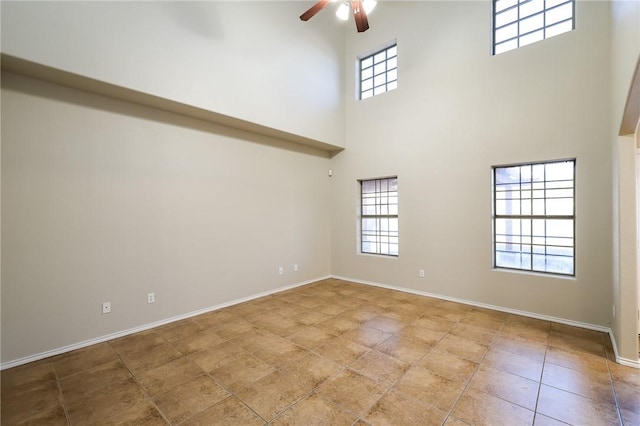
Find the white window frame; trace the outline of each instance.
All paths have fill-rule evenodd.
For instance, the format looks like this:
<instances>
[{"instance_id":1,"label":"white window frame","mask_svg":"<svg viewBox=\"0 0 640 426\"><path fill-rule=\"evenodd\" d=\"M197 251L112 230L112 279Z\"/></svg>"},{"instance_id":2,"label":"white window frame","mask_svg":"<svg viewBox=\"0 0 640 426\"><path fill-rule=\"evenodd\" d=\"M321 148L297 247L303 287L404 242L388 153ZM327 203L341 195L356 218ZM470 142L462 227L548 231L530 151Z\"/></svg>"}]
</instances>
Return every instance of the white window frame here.
<instances>
[{"instance_id":1,"label":"white window frame","mask_svg":"<svg viewBox=\"0 0 640 426\"><path fill-rule=\"evenodd\" d=\"M371 52L365 54L358 57L356 66L357 68L357 99L362 100L369 98L388 92L397 88L398 72L397 60L398 60L397 42L394 40Z\"/></svg>"},{"instance_id":2,"label":"white window frame","mask_svg":"<svg viewBox=\"0 0 640 426\"><path fill-rule=\"evenodd\" d=\"M574 30L575 26L575 0L492 0L492 55L503 53ZM570 17L566 16L570 10Z\"/></svg>"},{"instance_id":3,"label":"white window frame","mask_svg":"<svg viewBox=\"0 0 640 426\"><path fill-rule=\"evenodd\" d=\"M359 180L360 215L359 222L359 253L395 257L399 256L399 214L398 180L397 176ZM366 185L370 189L365 189Z\"/></svg>"},{"instance_id":4,"label":"white window frame","mask_svg":"<svg viewBox=\"0 0 640 426\"><path fill-rule=\"evenodd\" d=\"M493 219L493 268L498 269L506 269L567 276L575 276L576 264L575 250L576 246L575 226L576 208L575 195L576 189L576 159L567 159L541 162L506 165L492 167ZM552 180L547 178L548 167L561 163L571 163L571 179ZM498 177L498 173L503 169L505 174L513 175L518 174L518 179ZM571 257L571 267L567 269L567 257ZM571 220L571 230L569 234L567 224ZM543 180L535 179L542 173ZM571 202L571 209L566 207ZM513 265L519 261L520 265Z\"/></svg>"}]
</instances>

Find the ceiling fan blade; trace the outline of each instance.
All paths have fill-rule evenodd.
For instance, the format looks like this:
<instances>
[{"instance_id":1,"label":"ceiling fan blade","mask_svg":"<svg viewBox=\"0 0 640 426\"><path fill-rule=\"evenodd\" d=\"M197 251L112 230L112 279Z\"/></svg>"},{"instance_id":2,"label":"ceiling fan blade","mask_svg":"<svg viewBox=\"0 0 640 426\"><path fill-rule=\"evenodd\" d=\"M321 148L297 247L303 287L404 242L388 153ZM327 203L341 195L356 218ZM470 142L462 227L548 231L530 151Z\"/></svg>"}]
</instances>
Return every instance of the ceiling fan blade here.
<instances>
[{"instance_id":1,"label":"ceiling fan blade","mask_svg":"<svg viewBox=\"0 0 640 426\"><path fill-rule=\"evenodd\" d=\"M351 0L354 17L358 33L359 32L363 32L370 28L369 27L367 16L362 3L362 0Z\"/></svg>"},{"instance_id":2,"label":"ceiling fan blade","mask_svg":"<svg viewBox=\"0 0 640 426\"><path fill-rule=\"evenodd\" d=\"M331 1L329 0L320 0L300 16L300 19L304 21L308 21L310 19L324 8L326 7L326 5Z\"/></svg>"}]
</instances>

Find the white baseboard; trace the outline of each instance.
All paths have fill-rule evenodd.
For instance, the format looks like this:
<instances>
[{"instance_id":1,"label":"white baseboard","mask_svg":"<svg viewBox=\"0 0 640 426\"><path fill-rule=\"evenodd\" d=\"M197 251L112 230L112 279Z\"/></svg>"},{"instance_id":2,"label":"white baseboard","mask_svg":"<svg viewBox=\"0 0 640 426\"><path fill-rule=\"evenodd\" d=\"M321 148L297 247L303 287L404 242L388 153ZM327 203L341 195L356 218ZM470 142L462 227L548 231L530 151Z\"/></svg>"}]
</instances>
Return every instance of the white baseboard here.
<instances>
[{"instance_id":1,"label":"white baseboard","mask_svg":"<svg viewBox=\"0 0 640 426\"><path fill-rule=\"evenodd\" d=\"M610 336L614 352L616 362L622 365L640 369L640 360L633 360L625 358L619 356L617 349L617 345L614 333L610 330L609 334Z\"/></svg>"},{"instance_id":2,"label":"white baseboard","mask_svg":"<svg viewBox=\"0 0 640 426\"><path fill-rule=\"evenodd\" d=\"M192 317L241 303L309 284L315 282L330 278L332 276L325 276L281 287L249 296L194 311L151 323L146 324L125 330L112 333L62 347L32 355L6 362L0 364L0 371L21 365L86 347L132 334Z\"/></svg>"}]
</instances>

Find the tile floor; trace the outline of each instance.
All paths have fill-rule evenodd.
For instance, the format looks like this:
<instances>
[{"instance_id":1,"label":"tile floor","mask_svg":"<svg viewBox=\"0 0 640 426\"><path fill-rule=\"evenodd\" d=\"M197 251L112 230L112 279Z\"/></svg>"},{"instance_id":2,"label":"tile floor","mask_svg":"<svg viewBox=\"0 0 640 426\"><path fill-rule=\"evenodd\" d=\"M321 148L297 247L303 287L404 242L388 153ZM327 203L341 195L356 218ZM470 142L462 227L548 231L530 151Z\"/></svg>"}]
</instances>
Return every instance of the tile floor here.
<instances>
[{"instance_id":1,"label":"tile floor","mask_svg":"<svg viewBox=\"0 0 640 426\"><path fill-rule=\"evenodd\" d=\"M640 371L613 363L611 345L606 334L528 318L389 290L330 279L1 372L1 424L92 425L98 424L171 425L288 425L466 425L640 425Z\"/></svg>"}]
</instances>

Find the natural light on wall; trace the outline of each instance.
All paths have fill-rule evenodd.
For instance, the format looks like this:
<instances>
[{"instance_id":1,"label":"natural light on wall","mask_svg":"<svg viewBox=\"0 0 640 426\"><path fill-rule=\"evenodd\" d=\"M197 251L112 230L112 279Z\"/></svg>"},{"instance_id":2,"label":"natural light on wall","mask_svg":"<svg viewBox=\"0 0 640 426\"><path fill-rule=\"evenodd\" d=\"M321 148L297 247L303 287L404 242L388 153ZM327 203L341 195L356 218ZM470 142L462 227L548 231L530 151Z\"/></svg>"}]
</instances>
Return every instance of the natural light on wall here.
<instances>
[{"instance_id":1,"label":"natural light on wall","mask_svg":"<svg viewBox=\"0 0 640 426\"><path fill-rule=\"evenodd\" d=\"M573 30L575 26L575 0L493 0L493 54L498 54Z\"/></svg>"}]
</instances>

